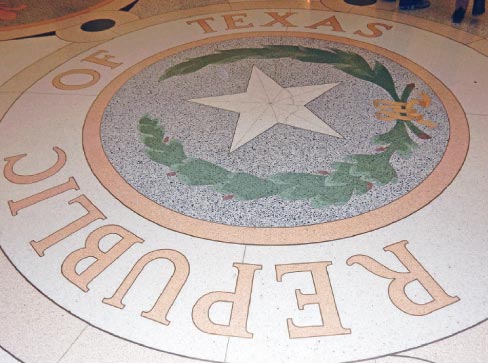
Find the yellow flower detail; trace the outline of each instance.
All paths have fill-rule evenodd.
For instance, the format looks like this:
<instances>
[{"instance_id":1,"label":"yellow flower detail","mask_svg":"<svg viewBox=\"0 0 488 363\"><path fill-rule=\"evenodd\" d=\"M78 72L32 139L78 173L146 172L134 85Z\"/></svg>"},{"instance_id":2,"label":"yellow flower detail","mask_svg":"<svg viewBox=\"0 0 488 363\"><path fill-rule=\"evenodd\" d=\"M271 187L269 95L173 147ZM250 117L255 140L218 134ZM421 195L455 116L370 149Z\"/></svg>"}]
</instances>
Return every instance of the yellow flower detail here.
<instances>
[{"instance_id":1,"label":"yellow flower detail","mask_svg":"<svg viewBox=\"0 0 488 363\"><path fill-rule=\"evenodd\" d=\"M407 102L397 102L389 100L374 100L373 103L375 107L378 111L375 115L378 120L385 121L403 120L404 121L414 121L429 128L434 128L438 126L433 121L423 119L423 115L414 107L419 106L423 108L429 107L431 103L431 98L425 93L422 92L419 99L413 99Z\"/></svg>"}]
</instances>

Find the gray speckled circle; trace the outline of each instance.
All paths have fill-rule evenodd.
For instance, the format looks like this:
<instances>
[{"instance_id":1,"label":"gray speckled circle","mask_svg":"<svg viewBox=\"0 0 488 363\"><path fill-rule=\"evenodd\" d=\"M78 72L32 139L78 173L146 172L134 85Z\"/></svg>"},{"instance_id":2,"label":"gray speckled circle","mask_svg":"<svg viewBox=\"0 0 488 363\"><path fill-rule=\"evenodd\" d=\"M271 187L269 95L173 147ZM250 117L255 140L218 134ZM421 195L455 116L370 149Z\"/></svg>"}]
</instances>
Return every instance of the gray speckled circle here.
<instances>
[{"instance_id":1,"label":"gray speckled circle","mask_svg":"<svg viewBox=\"0 0 488 363\"><path fill-rule=\"evenodd\" d=\"M440 100L424 82L406 69L388 59L363 49L327 41L308 39L264 37L226 41L191 49L160 61L145 69L127 82L114 96L104 113L101 130L103 148L110 161L121 176L140 193L167 208L198 219L238 226L267 227L288 227L321 223L352 217L388 204L409 192L427 177L440 161L447 145L449 134L448 117ZM137 125L140 118L146 114L161 121L168 135L181 141L188 156L207 160L235 172L246 172L261 177L283 172L316 173L320 170L331 170L331 163L344 160L348 155L360 153L373 154L378 146L371 142L372 137L390 129L394 123L378 121L375 116L374 99L390 99L387 93L379 87L341 72L326 64L306 63L289 59L248 59L229 64L208 66L192 74L173 77L161 82L157 80L167 68L191 58L212 53L219 49L258 47L268 44L300 45L322 49L337 48L361 54L371 65L376 60L385 65L392 75L399 93L409 82L417 85L411 97L418 98L421 91L432 97L432 105L423 111L424 119L435 121L439 127L427 131L433 138L428 140L415 139L418 145L410 159L404 159L394 156L391 162L398 175L398 182L375 187L365 194L353 196L347 204L319 209L312 207L309 201L288 201L276 196L249 201L224 200L223 195L207 187L185 185L175 177L166 175L170 169L149 159L144 152L144 146L139 139ZM233 152L229 153L238 117L237 113L187 101L192 99L246 92L253 64L283 87L293 87L331 83L341 83L305 106L345 138L341 139L283 125L276 125Z\"/></svg>"}]
</instances>

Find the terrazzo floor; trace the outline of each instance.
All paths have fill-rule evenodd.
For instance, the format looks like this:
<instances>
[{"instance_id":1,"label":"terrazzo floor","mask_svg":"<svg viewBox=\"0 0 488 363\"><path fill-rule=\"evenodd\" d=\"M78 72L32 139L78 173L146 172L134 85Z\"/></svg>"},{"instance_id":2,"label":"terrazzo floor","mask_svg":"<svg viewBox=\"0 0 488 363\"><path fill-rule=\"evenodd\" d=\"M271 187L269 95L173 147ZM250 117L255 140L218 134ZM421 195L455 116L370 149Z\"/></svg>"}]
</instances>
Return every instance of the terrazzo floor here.
<instances>
[{"instance_id":1,"label":"terrazzo floor","mask_svg":"<svg viewBox=\"0 0 488 363\"><path fill-rule=\"evenodd\" d=\"M399 11L395 2L380 1L368 6L354 6L339 0L223 1L154 1L144 0L54 1L40 8L35 1L0 2L0 200L0 362L288 362L467 363L488 361L488 208L488 149L488 31L486 14L472 18L470 10L460 25L450 24L454 1L440 0L423 10Z\"/></svg>"}]
</instances>

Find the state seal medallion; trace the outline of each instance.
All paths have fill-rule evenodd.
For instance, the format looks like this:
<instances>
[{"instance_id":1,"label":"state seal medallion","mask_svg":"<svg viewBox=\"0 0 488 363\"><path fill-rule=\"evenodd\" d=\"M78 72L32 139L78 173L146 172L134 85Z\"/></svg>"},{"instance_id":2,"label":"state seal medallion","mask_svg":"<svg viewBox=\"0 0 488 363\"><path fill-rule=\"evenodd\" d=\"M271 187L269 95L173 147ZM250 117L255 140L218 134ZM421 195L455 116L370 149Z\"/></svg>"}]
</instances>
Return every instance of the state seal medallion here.
<instances>
[{"instance_id":1,"label":"state seal medallion","mask_svg":"<svg viewBox=\"0 0 488 363\"><path fill-rule=\"evenodd\" d=\"M221 362L356 361L389 355L434 342L474 326L487 318L486 211L488 188L478 181L487 179L485 147L487 104L470 95L488 90L488 79L479 74L488 67L488 58L451 39L402 23L354 14L320 10L256 8L242 5L239 11L208 7L181 14L128 20L104 32L96 43L62 40L71 43L14 76L0 88L3 103L0 135L3 166L0 188L1 249L12 264L42 294L103 336L113 335L126 340L129 347L139 346L185 358ZM448 72L445 53L431 54L430 43L449 50L451 62L465 63L469 90Z\"/></svg>"},{"instance_id":2,"label":"state seal medallion","mask_svg":"<svg viewBox=\"0 0 488 363\"><path fill-rule=\"evenodd\" d=\"M365 44L332 36L301 33L239 35L228 41L211 38L181 49L163 52L133 67L120 76L104 90L88 115L84 133L85 151L93 171L110 192L131 209L165 227L199 237L226 242L272 245L328 241L366 232L389 224L407 216L428 203L446 188L461 168L468 146L468 128L462 110L437 79L408 60L385 50L375 53ZM442 101L437 94L447 95Z\"/></svg>"}]
</instances>

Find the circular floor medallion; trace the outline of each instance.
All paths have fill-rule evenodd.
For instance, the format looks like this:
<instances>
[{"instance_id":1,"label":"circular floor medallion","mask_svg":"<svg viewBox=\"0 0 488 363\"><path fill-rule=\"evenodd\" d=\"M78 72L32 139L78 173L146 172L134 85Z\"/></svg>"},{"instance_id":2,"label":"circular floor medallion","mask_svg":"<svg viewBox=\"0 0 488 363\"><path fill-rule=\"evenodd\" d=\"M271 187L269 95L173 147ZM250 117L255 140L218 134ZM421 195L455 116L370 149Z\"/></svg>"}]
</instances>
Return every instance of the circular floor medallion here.
<instances>
[{"instance_id":1,"label":"circular floor medallion","mask_svg":"<svg viewBox=\"0 0 488 363\"><path fill-rule=\"evenodd\" d=\"M257 9L218 12L207 7L171 17L133 19L110 30L110 39L83 44L66 37L67 45L11 78L0 90L1 100L11 100L0 123L0 145L3 172L0 183L1 248L12 264L35 288L66 311L62 316L90 325L72 345L89 355L109 335L125 339L120 355L130 361L136 343L145 354L151 349L190 359L219 362L356 362L419 347L466 330L486 319L488 272L486 245L488 185L486 141L488 109L483 95L488 88L488 59L467 46L409 25L348 13L309 10ZM84 349L86 334L102 335L89 349ZM84 41L90 35L72 24ZM463 65L462 74L453 72L452 65Z\"/></svg>"},{"instance_id":2,"label":"circular floor medallion","mask_svg":"<svg viewBox=\"0 0 488 363\"><path fill-rule=\"evenodd\" d=\"M48 33L68 27L86 22L86 17L95 12L101 12L109 10L118 10L134 2L131 0L73 0L68 3L64 1L51 1L47 4L36 1L28 0L16 0L7 2L0 2L0 39L5 40L24 37L34 36ZM114 21L111 19L105 19L109 21ZM88 25L88 29L93 28ZM88 30L82 29L86 31L94 31Z\"/></svg>"},{"instance_id":3,"label":"circular floor medallion","mask_svg":"<svg viewBox=\"0 0 488 363\"><path fill-rule=\"evenodd\" d=\"M389 224L407 216L427 204L449 185L464 161L469 139L466 119L459 104L439 81L419 66L396 54L357 41L325 35L287 32L240 35L228 41L221 37L196 42L160 53L134 66L121 75L104 90L88 115L84 130L84 149L92 169L107 189L127 206L141 215L165 227L191 235L224 242L280 245L334 240L366 232ZM161 79L166 72L170 74L186 63L210 62L215 54L226 56L238 58ZM360 62L371 75L362 76L355 62ZM388 94L389 85L382 77L391 79L395 94ZM401 92L410 92L409 99L400 100ZM369 64L377 64L382 71L374 71ZM317 58L302 60L308 52ZM237 106L229 106L230 101L242 103Z\"/></svg>"}]
</instances>

